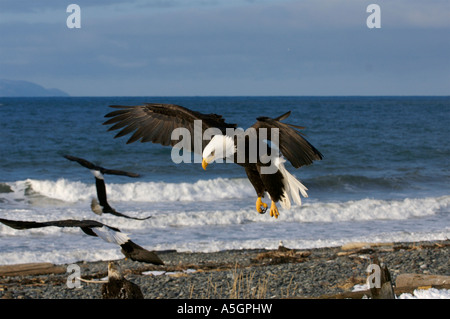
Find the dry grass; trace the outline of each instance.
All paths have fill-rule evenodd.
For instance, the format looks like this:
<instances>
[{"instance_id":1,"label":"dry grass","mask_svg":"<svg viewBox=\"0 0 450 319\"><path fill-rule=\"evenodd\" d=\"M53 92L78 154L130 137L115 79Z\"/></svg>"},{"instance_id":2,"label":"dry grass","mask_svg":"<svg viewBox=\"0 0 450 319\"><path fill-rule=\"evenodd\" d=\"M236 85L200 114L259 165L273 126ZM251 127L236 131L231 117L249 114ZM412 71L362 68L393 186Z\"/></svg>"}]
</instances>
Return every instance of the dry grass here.
<instances>
[{"instance_id":1,"label":"dry grass","mask_svg":"<svg viewBox=\"0 0 450 319\"><path fill-rule=\"evenodd\" d=\"M195 287L192 284L189 288L189 298L192 299L196 298L201 299L221 298L230 299L265 299L271 297L269 288L270 280L276 280L276 276L269 274L257 279L255 278L256 272L235 267L232 271L229 282L222 283L217 283L213 281L213 275L209 276L207 281L204 287ZM286 288L282 288L280 298L286 298L293 297L298 289L298 283L294 283L294 276L291 276L289 283Z\"/></svg>"},{"instance_id":2,"label":"dry grass","mask_svg":"<svg viewBox=\"0 0 450 319\"><path fill-rule=\"evenodd\" d=\"M241 270L240 272L236 268L233 272L233 279L231 287L229 289L229 294L228 298L233 299L262 299L266 298L269 279L270 276L266 276L255 283L255 271L250 273L244 274Z\"/></svg>"},{"instance_id":3,"label":"dry grass","mask_svg":"<svg viewBox=\"0 0 450 319\"><path fill-rule=\"evenodd\" d=\"M268 287L270 275L266 276L257 280L255 278L256 271L248 272L241 270L235 267L232 272L230 281L225 283L225 285L217 283L213 281L213 275L209 276L207 282L205 283L205 287L195 287L192 284L189 288L189 298L209 299L212 298L239 299L263 299L267 297Z\"/></svg>"},{"instance_id":4,"label":"dry grass","mask_svg":"<svg viewBox=\"0 0 450 319\"><path fill-rule=\"evenodd\" d=\"M285 292L283 293L282 291L282 298L287 298L295 296L295 293L298 289L298 283L294 283L296 284L294 286L293 283L294 276L292 276L288 285Z\"/></svg>"}]
</instances>

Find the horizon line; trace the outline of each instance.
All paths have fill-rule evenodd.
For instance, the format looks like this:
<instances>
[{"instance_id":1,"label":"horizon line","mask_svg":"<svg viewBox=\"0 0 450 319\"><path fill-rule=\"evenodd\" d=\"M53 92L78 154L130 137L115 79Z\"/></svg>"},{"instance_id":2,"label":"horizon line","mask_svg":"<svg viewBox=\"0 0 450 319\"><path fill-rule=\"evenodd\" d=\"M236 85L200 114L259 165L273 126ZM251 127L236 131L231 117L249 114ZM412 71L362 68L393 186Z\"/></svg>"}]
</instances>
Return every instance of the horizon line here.
<instances>
[{"instance_id":1,"label":"horizon line","mask_svg":"<svg viewBox=\"0 0 450 319\"><path fill-rule=\"evenodd\" d=\"M332 95L86 95L50 96L0 96L0 98L105 98L110 97L125 98L148 97L152 97L160 98L158 97L171 98L192 98L215 97L281 97L450 97L450 94L416 94L412 95L404 94L399 94L395 95L391 94L385 94L387 95L379 94L375 95L369 94L340 95L335 95L331 94Z\"/></svg>"}]
</instances>

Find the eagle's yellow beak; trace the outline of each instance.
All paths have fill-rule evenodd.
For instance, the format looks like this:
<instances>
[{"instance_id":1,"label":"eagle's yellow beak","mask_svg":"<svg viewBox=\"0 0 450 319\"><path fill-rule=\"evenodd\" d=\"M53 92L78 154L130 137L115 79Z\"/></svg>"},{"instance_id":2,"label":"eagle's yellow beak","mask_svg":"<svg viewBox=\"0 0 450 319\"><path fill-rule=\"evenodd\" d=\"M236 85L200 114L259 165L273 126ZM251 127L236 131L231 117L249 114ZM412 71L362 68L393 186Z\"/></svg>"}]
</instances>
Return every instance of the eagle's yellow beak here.
<instances>
[{"instance_id":1,"label":"eagle's yellow beak","mask_svg":"<svg viewBox=\"0 0 450 319\"><path fill-rule=\"evenodd\" d=\"M202 166L205 171L207 166L208 166L208 163L203 157L202 162Z\"/></svg>"}]
</instances>

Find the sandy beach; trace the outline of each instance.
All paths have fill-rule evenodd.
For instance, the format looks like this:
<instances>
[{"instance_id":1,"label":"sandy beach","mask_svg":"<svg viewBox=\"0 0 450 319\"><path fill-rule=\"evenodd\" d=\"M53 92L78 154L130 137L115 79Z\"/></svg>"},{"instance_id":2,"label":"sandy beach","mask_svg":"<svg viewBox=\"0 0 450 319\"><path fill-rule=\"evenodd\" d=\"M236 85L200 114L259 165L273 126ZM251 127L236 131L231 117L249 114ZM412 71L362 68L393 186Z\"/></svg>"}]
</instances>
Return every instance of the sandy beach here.
<instances>
[{"instance_id":1,"label":"sandy beach","mask_svg":"<svg viewBox=\"0 0 450 319\"><path fill-rule=\"evenodd\" d=\"M268 299L295 298L363 298L367 292L364 288L368 276L367 269L375 257L388 268L396 294L413 291L417 287L424 286L422 282L408 282L407 286L399 287L397 279L407 274L416 274L428 279L441 278L440 282L436 281L424 288L435 287L449 289L449 281L442 281L443 276L450 276L449 258L450 240L445 241L402 243L357 243L336 247L296 250L285 249L281 250L231 250L209 253L196 253L169 251L157 252L166 265L160 266L150 265L123 259L114 261L120 266L125 277L140 287L145 299L245 299L249 298ZM0 266L0 299L101 299L101 284L92 281L107 280L108 261L88 262L81 261L70 265L37 264L27 268L26 265L8 265ZM81 278L92 282L78 281L79 285L71 289L68 280L70 275L75 283L73 268L78 269Z\"/></svg>"}]
</instances>

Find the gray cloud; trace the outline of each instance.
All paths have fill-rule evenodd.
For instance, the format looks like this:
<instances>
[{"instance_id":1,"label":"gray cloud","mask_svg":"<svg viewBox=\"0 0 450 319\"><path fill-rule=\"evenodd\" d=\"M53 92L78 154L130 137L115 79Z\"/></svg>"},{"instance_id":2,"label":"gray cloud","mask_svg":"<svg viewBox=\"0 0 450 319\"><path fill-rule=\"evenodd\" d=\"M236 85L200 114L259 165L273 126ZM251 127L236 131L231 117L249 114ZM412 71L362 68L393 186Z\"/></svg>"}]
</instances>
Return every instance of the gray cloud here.
<instances>
[{"instance_id":1,"label":"gray cloud","mask_svg":"<svg viewBox=\"0 0 450 319\"><path fill-rule=\"evenodd\" d=\"M444 17L450 13L448 2L434 1L423 4L418 1L379 1L382 11L382 29L369 30L365 23L368 14L364 10L369 3L354 0L326 1L215 1L206 3L202 1L74 1L82 8L82 29L67 29L65 22L68 15L60 1L42 1L46 6L37 8L35 0L28 11L19 11L14 4L0 15L10 12L9 18L0 23L0 66L3 78L31 80L47 87L58 87L74 95L134 95L301 94L446 94L450 85L450 45L447 40L450 22Z\"/></svg>"}]
</instances>

